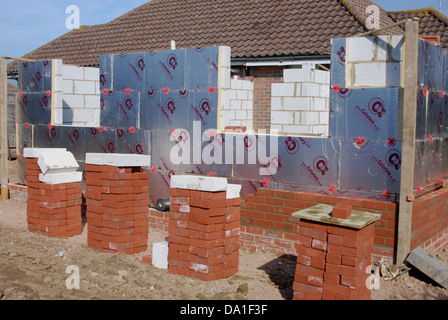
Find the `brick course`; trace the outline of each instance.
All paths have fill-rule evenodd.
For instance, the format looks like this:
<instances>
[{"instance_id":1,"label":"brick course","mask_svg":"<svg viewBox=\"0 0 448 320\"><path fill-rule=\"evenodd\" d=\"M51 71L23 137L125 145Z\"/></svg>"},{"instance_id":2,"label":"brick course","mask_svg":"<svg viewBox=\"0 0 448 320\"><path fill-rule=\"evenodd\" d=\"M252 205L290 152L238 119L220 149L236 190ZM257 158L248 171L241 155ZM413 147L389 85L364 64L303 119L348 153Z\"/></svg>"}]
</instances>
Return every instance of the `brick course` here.
<instances>
[{"instance_id":1,"label":"brick course","mask_svg":"<svg viewBox=\"0 0 448 320\"><path fill-rule=\"evenodd\" d=\"M88 232L88 247L102 252L115 253L136 254L147 250L149 222L148 218L149 198L149 173L143 171L141 167L130 167L102 166L86 164L86 196Z\"/></svg>"}]
</instances>

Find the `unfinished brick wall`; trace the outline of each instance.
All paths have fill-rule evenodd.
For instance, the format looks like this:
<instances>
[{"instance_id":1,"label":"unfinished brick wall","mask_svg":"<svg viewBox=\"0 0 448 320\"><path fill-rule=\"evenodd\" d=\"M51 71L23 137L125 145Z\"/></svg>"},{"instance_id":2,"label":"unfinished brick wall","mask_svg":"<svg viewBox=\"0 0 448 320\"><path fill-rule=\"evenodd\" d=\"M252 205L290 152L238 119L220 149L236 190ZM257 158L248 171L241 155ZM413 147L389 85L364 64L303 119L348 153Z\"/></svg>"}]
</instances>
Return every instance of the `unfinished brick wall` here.
<instances>
[{"instance_id":1,"label":"unfinished brick wall","mask_svg":"<svg viewBox=\"0 0 448 320\"><path fill-rule=\"evenodd\" d=\"M149 173L143 171L141 167L123 167L86 164L86 194L88 234L88 247L103 252L133 254L146 251L148 238L149 177Z\"/></svg>"},{"instance_id":2,"label":"unfinished brick wall","mask_svg":"<svg viewBox=\"0 0 448 320\"><path fill-rule=\"evenodd\" d=\"M398 206L394 203L380 200L342 197L303 192L259 188L256 194L248 195L242 205L241 217L242 231L241 242L243 246L251 247L280 253L295 254L294 243L297 239L296 231L300 220L290 215L294 212L320 204L328 204L335 205L339 203L346 203L351 204L354 210L359 210L381 214L381 218L375 222L375 235L374 240L375 244L373 258L380 261L384 256L389 262L393 261L397 230Z\"/></svg>"},{"instance_id":3,"label":"unfinished brick wall","mask_svg":"<svg viewBox=\"0 0 448 320\"><path fill-rule=\"evenodd\" d=\"M366 271L371 264L371 257L374 245L373 239L375 231L374 223L360 230L306 220L302 220L299 225L298 232L298 240L296 245L297 257L297 263L295 277L293 285L294 295L293 300L371 300L370 291L366 284L368 277L371 273Z\"/></svg>"},{"instance_id":4,"label":"unfinished brick wall","mask_svg":"<svg viewBox=\"0 0 448 320\"><path fill-rule=\"evenodd\" d=\"M39 175L41 172L37 158L26 158L26 179L28 187L27 210L27 217L28 229L30 232L42 234L54 238L61 238L70 237L81 234L82 230L82 210L81 212L82 197L81 182L66 183L60 184L47 184L39 181Z\"/></svg>"},{"instance_id":5,"label":"unfinished brick wall","mask_svg":"<svg viewBox=\"0 0 448 320\"><path fill-rule=\"evenodd\" d=\"M271 125L271 85L274 83L279 83L283 81L283 70L286 67L274 67L255 67L251 69L254 80L254 95L253 118L253 130L265 129L269 132Z\"/></svg>"},{"instance_id":6,"label":"unfinished brick wall","mask_svg":"<svg viewBox=\"0 0 448 320\"><path fill-rule=\"evenodd\" d=\"M411 232L411 250L417 247L421 247L437 255L448 243L448 189L442 188L414 200L413 205Z\"/></svg>"},{"instance_id":7,"label":"unfinished brick wall","mask_svg":"<svg viewBox=\"0 0 448 320\"><path fill-rule=\"evenodd\" d=\"M169 247L168 260L170 273L192 277L205 281L211 281L229 277L238 272L239 258L240 212L241 198L228 199L226 191L214 192L171 188L171 209L169 223Z\"/></svg>"}]
</instances>

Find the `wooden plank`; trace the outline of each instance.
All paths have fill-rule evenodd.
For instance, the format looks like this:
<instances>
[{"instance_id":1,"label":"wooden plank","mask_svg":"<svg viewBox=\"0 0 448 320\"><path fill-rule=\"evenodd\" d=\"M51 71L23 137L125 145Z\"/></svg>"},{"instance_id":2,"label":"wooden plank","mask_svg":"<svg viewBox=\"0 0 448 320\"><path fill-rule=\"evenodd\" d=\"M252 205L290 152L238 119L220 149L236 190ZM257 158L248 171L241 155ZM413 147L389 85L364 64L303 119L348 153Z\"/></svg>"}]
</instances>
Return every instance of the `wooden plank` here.
<instances>
[{"instance_id":1,"label":"wooden plank","mask_svg":"<svg viewBox=\"0 0 448 320\"><path fill-rule=\"evenodd\" d=\"M8 180L8 163L9 145L7 135L8 116L7 109L7 60L2 58L0 61L0 143L1 153L0 164L1 186L1 200L8 200L8 186L7 188Z\"/></svg>"},{"instance_id":2,"label":"wooden plank","mask_svg":"<svg viewBox=\"0 0 448 320\"><path fill-rule=\"evenodd\" d=\"M401 125L402 129L399 135L402 141L401 168L401 180L399 202L398 231L397 240L396 264L400 265L404 264L406 258L410 251L412 214L412 202L408 201L407 196L413 194L414 176L415 152L416 122L417 100L418 51L418 22L412 21L408 21L405 26L406 30L403 51L403 111L400 113L401 117Z\"/></svg>"}]
</instances>

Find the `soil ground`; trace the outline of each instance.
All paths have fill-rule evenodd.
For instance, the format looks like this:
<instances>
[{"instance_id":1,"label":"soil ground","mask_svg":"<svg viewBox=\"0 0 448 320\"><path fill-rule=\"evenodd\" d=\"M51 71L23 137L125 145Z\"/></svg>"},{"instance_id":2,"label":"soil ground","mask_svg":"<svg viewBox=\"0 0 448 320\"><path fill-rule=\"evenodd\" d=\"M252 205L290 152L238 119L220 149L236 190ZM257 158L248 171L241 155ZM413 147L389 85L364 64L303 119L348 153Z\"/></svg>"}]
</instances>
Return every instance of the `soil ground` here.
<instances>
[{"instance_id":1,"label":"soil ground","mask_svg":"<svg viewBox=\"0 0 448 320\"><path fill-rule=\"evenodd\" d=\"M87 247L87 226L84 225L82 234L68 239L55 239L28 232L26 221L26 203L10 200L0 202L0 299L5 300L195 300L291 300L293 295L292 288L295 270L295 257L242 248L240 252L239 272L230 278L208 282L171 274L167 270L155 268L152 264L142 262L142 257L150 253L151 243L165 241L167 234L154 229L149 229L148 251L137 255L109 254L98 252ZM408 274L389 281L380 280L380 289L372 291L372 300L448 300L448 291L430 280L416 270L411 270ZM68 265L79 267L80 281L80 289L70 290L66 288L66 281L72 273L66 273ZM448 264L448 253L445 249L439 256L440 262Z\"/></svg>"}]
</instances>

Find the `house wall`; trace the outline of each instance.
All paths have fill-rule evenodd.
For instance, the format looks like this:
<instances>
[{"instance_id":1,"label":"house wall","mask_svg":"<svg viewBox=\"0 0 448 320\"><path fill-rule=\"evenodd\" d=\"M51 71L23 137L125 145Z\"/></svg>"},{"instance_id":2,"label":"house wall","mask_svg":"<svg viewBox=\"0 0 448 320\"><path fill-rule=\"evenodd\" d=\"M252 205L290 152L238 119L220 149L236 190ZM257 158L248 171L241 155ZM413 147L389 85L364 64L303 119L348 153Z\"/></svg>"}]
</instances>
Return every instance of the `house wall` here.
<instances>
[{"instance_id":1,"label":"house wall","mask_svg":"<svg viewBox=\"0 0 448 320\"><path fill-rule=\"evenodd\" d=\"M254 84L252 79L240 79L235 77L230 80L230 90L224 90L224 96L220 115L221 117L221 128L223 131L227 127L244 127L248 130L253 130L253 118L254 96Z\"/></svg>"},{"instance_id":2,"label":"house wall","mask_svg":"<svg viewBox=\"0 0 448 320\"><path fill-rule=\"evenodd\" d=\"M281 134L292 135L317 135L328 136L329 132L329 107L330 85L330 72L326 71L312 69L305 66L301 69L287 69L283 70L283 83L272 84L271 95L271 129L275 129Z\"/></svg>"},{"instance_id":3,"label":"house wall","mask_svg":"<svg viewBox=\"0 0 448 320\"><path fill-rule=\"evenodd\" d=\"M55 67L54 76L55 74L54 92L56 100L54 108L54 125L70 125L84 127L98 127L100 120L100 101L99 78L99 69L92 67L82 67L63 65L61 60L55 60Z\"/></svg>"},{"instance_id":4,"label":"house wall","mask_svg":"<svg viewBox=\"0 0 448 320\"><path fill-rule=\"evenodd\" d=\"M253 126L254 130L263 129L269 131L271 127L271 88L273 83L281 83L283 80L283 71L286 67L255 67L251 69L251 75L254 79L254 98L253 121Z\"/></svg>"}]
</instances>

